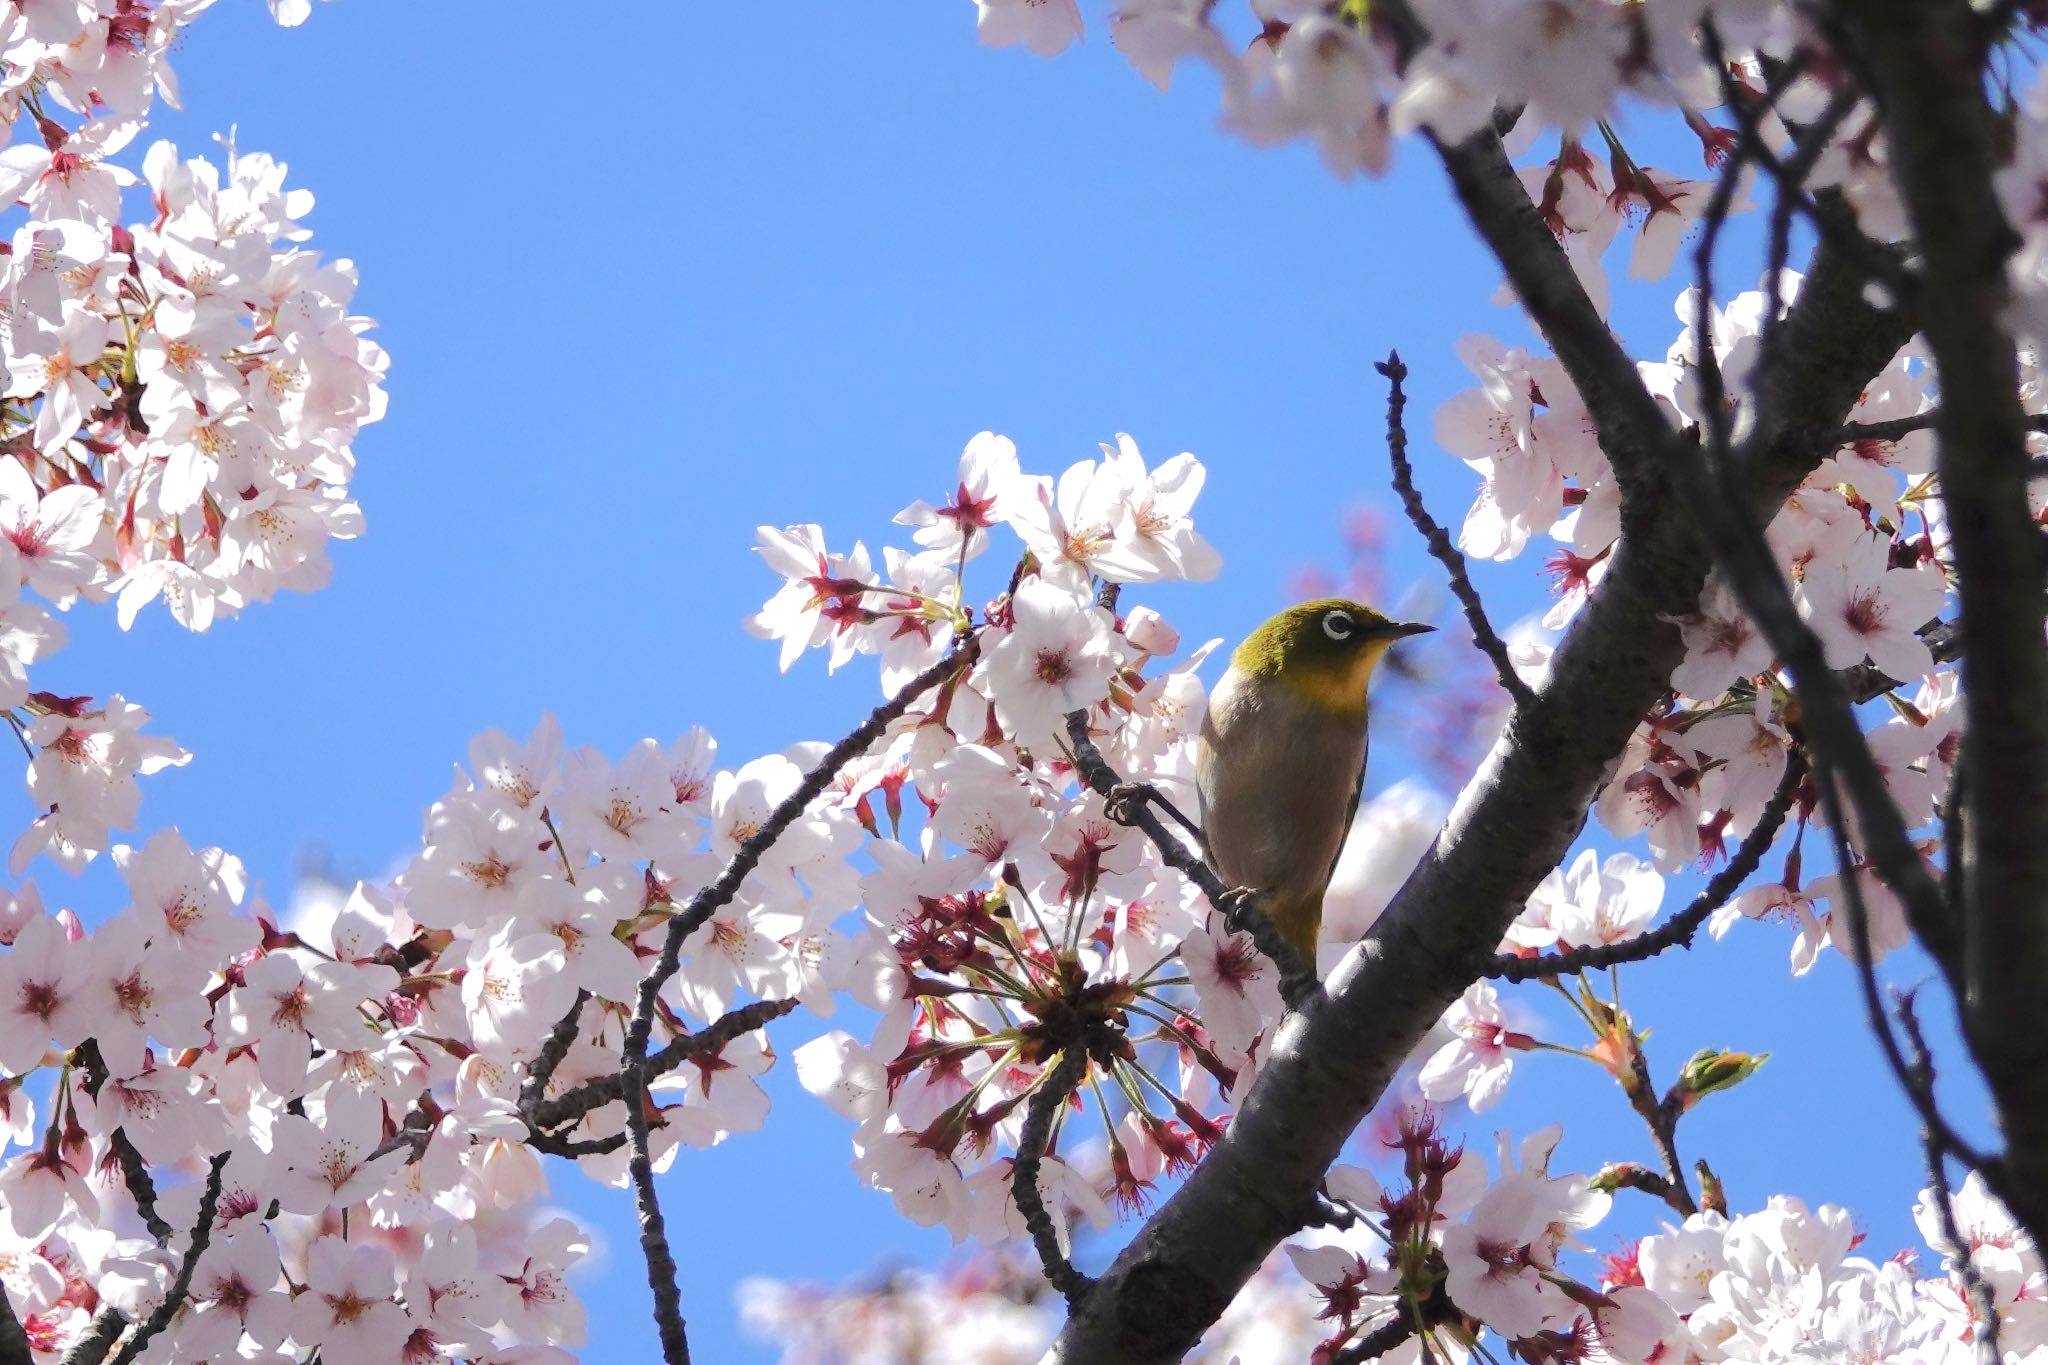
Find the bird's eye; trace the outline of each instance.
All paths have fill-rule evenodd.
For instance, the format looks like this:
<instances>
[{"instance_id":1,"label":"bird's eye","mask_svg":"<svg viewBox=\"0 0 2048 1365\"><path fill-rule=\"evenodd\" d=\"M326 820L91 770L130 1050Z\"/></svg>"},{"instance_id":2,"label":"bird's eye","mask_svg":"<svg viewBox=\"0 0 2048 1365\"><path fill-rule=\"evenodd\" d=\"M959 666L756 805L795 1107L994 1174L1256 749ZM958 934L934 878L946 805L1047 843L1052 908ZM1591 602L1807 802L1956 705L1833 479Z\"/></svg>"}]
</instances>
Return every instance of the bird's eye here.
<instances>
[{"instance_id":1,"label":"bird's eye","mask_svg":"<svg viewBox=\"0 0 2048 1365\"><path fill-rule=\"evenodd\" d=\"M1347 640L1354 632L1356 624L1353 617L1343 610L1331 610L1322 617L1322 629L1329 638L1336 641Z\"/></svg>"}]
</instances>

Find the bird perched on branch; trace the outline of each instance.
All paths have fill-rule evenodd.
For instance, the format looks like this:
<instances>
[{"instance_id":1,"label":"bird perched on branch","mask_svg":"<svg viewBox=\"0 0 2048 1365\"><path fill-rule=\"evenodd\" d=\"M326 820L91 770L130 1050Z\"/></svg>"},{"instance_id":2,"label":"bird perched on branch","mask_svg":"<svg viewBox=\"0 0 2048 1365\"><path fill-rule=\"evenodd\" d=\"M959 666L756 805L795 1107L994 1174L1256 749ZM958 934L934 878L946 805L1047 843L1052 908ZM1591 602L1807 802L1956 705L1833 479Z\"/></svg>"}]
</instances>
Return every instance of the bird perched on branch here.
<instances>
[{"instance_id":1,"label":"bird perched on branch","mask_svg":"<svg viewBox=\"0 0 2048 1365\"><path fill-rule=\"evenodd\" d=\"M1213 692L1197 749L1196 768L1205 853L1225 883L1261 892L1260 903L1313 970L1325 891L1358 805L1367 754L1368 683L1391 644L1434 627L1393 621L1366 605L1339 598L1323 598L1291 607L1268 620L1235 649L1228 671Z\"/></svg>"}]
</instances>

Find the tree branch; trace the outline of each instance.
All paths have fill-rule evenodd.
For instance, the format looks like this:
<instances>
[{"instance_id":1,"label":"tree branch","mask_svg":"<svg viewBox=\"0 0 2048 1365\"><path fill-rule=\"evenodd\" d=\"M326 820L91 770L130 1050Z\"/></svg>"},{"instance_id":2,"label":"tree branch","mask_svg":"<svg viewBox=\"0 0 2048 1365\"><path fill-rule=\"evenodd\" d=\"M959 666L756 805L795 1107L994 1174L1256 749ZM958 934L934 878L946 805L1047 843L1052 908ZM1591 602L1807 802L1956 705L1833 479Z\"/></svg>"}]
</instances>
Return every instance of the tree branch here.
<instances>
[{"instance_id":1,"label":"tree branch","mask_svg":"<svg viewBox=\"0 0 2048 1365\"><path fill-rule=\"evenodd\" d=\"M1696 898L1683 910L1653 930L1634 939L1610 945L1583 945L1564 952L1527 957L1505 954L1494 956L1483 976L1515 982L1579 973L1648 959L1679 945L1689 948L1699 928L1713 912L1729 901L1758 866L1779 832L1805 774L1805 767L1796 754L1788 756L1785 774L1751 831L1745 836L1727 863L1715 874Z\"/></svg>"},{"instance_id":2,"label":"tree branch","mask_svg":"<svg viewBox=\"0 0 2048 1365\"><path fill-rule=\"evenodd\" d=\"M1993 1292L1974 1260L1972 1249L1957 1221L1946 1163L1951 1151L1939 1129L1923 1124L1922 1139L1929 1180L1942 1229L1951 1251L1946 1260L1952 1266L1975 1310L1974 1333L1982 1365L1997 1365L2002 1358L1999 1340L2001 1322ZM1933 1102L1935 1074L1931 1055L1917 1018L1912 991L1897 993L1895 1004L1907 1047L1907 1061L1917 1088Z\"/></svg>"},{"instance_id":3,"label":"tree branch","mask_svg":"<svg viewBox=\"0 0 2048 1365\"><path fill-rule=\"evenodd\" d=\"M224 1151L213 1156L186 1249L173 1283L164 1298L113 1358L112 1365L131 1365L154 1338L167 1327L186 1299L197 1264L210 1242L221 1191L222 1175L231 1153Z\"/></svg>"},{"instance_id":4,"label":"tree branch","mask_svg":"<svg viewBox=\"0 0 2048 1365\"><path fill-rule=\"evenodd\" d=\"M1596 1174L1590 1183L1593 1188L1609 1192L1622 1188L1635 1189L1662 1201L1682 1217L1686 1217L1697 1211L1688 1198L1675 1188L1667 1178L1636 1162L1609 1163Z\"/></svg>"},{"instance_id":5,"label":"tree branch","mask_svg":"<svg viewBox=\"0 0 2048 1365\"><path fill-rule=\"evenodd\" d=\"M1060 1106L1079 1084L1089 1057L1085 1048L1077 1044L1063 1049L1059 1061L1030 1098L1011 1174L1012 1197L1023 1218L1048 1282L1065 1298L1071 1309L1079 1306L1095 1282L1076 1268L1059 1247L1054 1221L1045 1206L1039 1180L1042 1161L1050 1140L1052 1121Z\"/></svg>"},{"instance_id":6,"label":"tree branch","mask_svg":"<svg viewBox=\"0 0 2048 1365\"><path fill-rule=\"evenodd\" d=\"M34 1365L33 1351L25 1330L4 1287L0 1285L0 1365Z\"/></svg>"},{"instance_id":7,"label":"tree branch","mask_svg":"<svg viewBox=\"0 0 2048 1365\"><path fill-rule=\"evenodd\" d=\"M1515 670L1506 645L1493 628L1478 593L1470 580L1465 561L1443 526L1431 517L1415 485L1407 451L1407 438L1404 425L1405 395L1402 386L1409 371L1396 352L1390 352L1388 359L1375 365L1375 369L1389 380L1387 436L1393 483L1408 517L1424 539L1430 553L1446 568L1452 593L1460 602L1475 644L1493 665L1497 678L1517 707L1533 702L1534 692Z\"/></svg>"},{"instance_id":8,"label":"tree branch","mask_svg":"<svg viewBox=\"0 0 2048 1365\"><path fill-rule=\"evenodd\" d=\"M2048 818L2048 642L2043 632L2048 570L2026 493L2030 465L2016 346L2004 323L2011 298L2005 263L2019 244L1995 190L2003 158L2000 118L1990 105L1983 75L1983 36L1968 6L1911 0L1872 0L1836 7L1839 22L1859 38L1875 74L1894 180L1912 222L1926 284L1922 327L1940 382L1937 464L1950 534L1964 640L1965 761L1961 994L1965 1036L1997 1100L2014 1187L2024 1198L2013 1211L2037 1238L2048 1236L2048 1021L2038 1008L2040 983L2048 978L2048 852L2040 835Z\"/></svg>"},{"instance_id":9,"label":"tree branch","mask_svg":"<svg viewBox=\"0 0 2048 1365\"><path fill-rule=\"evenodd\" d=\"M1374 1361L1403 1345L1417 1335L1417 1330L1408 1313L1397 1312L1396 1316L1346 1347L1333 1358L1333 1365L1362 1365L1366 1362Z\"/></svg>"},{"instance_id":10,"label":"tree branch","mask_svg":"<svg viewBox=\"0 0 2048 1365\"><path fill-rule=\"evenodd\" d=\"M640 1237L665 1365L691 1365L685 1322L681 1313L677 1266L667 1240L665 1224L653 1178L650 1134L646 1111L648 1100L642 1072L636 1068L624 1074L628 1077L626 1130L629 1153L628 1165L640 1227Z\"/></svg>"},{"instance_id":11,"label":"tree branch","mask_svg":"<svg viewBox=\"0 0 2048 1365\"><path fill-rule=\"evenodd\" d=\"M644 1073L650 1081L675 1070L691 1058L717 1053L734 1040L794 1011L801 1002L795 998L751 1002L728 1011L696 1032L677 1037L645 1061ZM538 1102L532 1108L528 1123L535 1133L550 1132L610 1102L624 1100L627 1087L620 1073L611 1072L583 1081L560 1096Z\"/></svg>"}]
</instances>

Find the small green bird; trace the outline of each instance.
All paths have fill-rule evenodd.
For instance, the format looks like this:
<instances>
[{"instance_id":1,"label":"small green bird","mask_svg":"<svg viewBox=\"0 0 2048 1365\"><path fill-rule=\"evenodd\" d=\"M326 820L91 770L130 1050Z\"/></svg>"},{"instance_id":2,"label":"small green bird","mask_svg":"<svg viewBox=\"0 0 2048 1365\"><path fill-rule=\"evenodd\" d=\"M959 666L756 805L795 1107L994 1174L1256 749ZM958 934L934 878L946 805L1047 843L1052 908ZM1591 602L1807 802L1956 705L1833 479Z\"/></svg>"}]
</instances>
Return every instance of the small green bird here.
<instances>
[{"instance_id":1,"label":"small green bird","mask_svg":"<svg viewBox=\"0 0 2048 1365\"><path fill-rule=\"evenodd\" d=\"M1359 802L1367 753L1368 686L1372 673L1393 642L1435 629L1429 625L1395 622L1362 603L1326 597L1291 607L1268 620L1236 649L1226 674L1212 693L1196 753L1196 778L1207 858L1225 883L1262 892L1261 904L1313 970L1325 892Z\"/></svg>"}]
</instances>

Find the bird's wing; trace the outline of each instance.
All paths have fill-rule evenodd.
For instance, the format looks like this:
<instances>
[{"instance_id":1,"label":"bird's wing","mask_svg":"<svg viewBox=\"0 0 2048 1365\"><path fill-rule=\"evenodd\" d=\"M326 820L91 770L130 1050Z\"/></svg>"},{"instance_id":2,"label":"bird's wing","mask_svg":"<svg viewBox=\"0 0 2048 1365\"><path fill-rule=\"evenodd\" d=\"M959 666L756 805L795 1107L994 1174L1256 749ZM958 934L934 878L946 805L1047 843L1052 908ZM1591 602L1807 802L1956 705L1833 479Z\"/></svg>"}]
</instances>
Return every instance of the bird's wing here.
<instances>
[{"instance_id":1,"label":"bird's wing","mask_svg":"<svg viewBox=\"0 0 2048 1365\"><path fill-rule=\"evenodd\" d=\"M1336 852L1333 856L1330 866L1323 879L1325 889L1333 878L1361 802L1370 740L1361 751L1360 761L1347 808Z\"/></svg>"}]
</instances>

